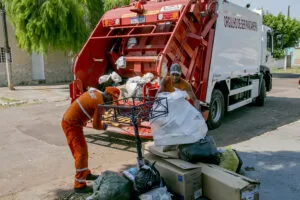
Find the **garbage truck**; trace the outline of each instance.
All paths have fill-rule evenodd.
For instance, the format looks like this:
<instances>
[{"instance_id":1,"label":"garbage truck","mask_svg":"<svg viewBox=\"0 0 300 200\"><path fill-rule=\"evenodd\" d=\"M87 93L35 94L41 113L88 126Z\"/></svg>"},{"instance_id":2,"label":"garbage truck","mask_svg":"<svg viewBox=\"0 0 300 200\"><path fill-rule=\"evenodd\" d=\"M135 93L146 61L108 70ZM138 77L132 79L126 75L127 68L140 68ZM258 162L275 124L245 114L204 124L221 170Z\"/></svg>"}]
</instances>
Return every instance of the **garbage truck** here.
<instances>
[{"instance_id":1,"label":"garbage truck","mask_svg":"<svg viewBox=\"0 0 300 200\"><path fill-rule=\"evenodd\" d=\"M178 63L182 69L182 77L190 83L195 94L201 104L201 112L209 113L206 119L209 128L214 129L220 126L224 117L224 114L251 103L254 103L259 106L264 106L266 92L272 90L272 77L270 65L272 60L273 42L273 30L263 25L261 11L239 6L227 0L141 0L137 2L133 1L127 6L111 9L103 15L83 47L75 59L73 67L74 79L70 86L70 97L72 102L90 87L97 87L99 77L112 71L117 72L124 80L137 76L141 76L147 73L151 73L158 78L164 77L173 63ZM151 138L151 131L149 123L142 123L140 127L140 137ZM115 131L123 134L134 135L132 127L120 125ZM143 95L147 95L146 91Z\"/></svg>"}]
</instances>

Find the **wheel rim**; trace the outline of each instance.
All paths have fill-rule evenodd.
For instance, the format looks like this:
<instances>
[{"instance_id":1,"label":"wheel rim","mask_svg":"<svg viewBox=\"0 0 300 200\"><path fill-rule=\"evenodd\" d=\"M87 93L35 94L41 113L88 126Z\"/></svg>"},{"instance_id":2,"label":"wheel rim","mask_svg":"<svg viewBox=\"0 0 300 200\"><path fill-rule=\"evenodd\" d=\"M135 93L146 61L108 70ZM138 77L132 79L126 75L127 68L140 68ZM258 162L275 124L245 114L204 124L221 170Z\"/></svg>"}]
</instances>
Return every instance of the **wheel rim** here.
<instances>
[{"instance_id":1,"label":"wheel rim","mask_svg":"<svg viewBox=\"0 0 300 200\"><path fill-rule=\"evenodd\" d=\"M221 98L220 97L216 97L212 103L211 108L211 118L214 123L216 123L220 120L221 116L221 112L222 108Z\"/></svg>"}]
</instances>

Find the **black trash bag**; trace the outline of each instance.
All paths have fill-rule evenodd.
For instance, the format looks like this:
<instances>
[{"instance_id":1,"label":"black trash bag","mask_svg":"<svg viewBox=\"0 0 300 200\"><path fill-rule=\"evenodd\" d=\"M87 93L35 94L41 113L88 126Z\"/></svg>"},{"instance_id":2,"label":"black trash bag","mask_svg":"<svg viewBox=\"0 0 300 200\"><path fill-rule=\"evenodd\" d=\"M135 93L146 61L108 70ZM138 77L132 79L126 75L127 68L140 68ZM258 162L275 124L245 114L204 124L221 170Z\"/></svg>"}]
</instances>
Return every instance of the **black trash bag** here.
<instances>
[{"instance_id":1,"label":"black trash bag","mask_svg":"<svg viewBox=\"0 0 300 200\"><path fill-rule=\"evenodd\" d=\"M236 173L240 173L241 168L243 164L243 162L241 158L235 149L233 149L233 150L238 158L239 162L236 172Z\"/></svg>"},{"instance_id":2,"label":"black trash bag","mask_svg":"<svg viewBox=\"0 0 300 200\"><path fill-rule=\"evenodd\" d=\"M153 189L161 186L162 182L159 171L154 167L155 163L155 161L152 165L149 161L145 160L145 164L141 167L135 176L134 183L134 187L136 194L137 195L145 193Z\"/></svg>"},{"instance_id":3,"label":"black trash bag","mask_svg":"<svg viewBox=\"0 0 300 200\"><path fill-rule=\"evenodd\" d=\"M119 199L125 200L129 200L131 199L132 185L133 187L132 182L127 179L123 176L116 172L109 171L105 171L101 173L101 175L102 179L100 184L99 191L99 197L103 200L121 200Z\"/></svg>"},{"instance_id":4,"label":"black trash bag","mask_svg":"<svg viewBox=\"0 0 300 200\"><path fill-rule=\"evenodd\" d=\"M218 155L218 153L214 140L211 136L206 136L206 137L202 139L195 143L179 145L179 158L188 162L194 163L199 162L214 164L218 164L220 163L220 159Z\"/></svg>"}]
</instances>

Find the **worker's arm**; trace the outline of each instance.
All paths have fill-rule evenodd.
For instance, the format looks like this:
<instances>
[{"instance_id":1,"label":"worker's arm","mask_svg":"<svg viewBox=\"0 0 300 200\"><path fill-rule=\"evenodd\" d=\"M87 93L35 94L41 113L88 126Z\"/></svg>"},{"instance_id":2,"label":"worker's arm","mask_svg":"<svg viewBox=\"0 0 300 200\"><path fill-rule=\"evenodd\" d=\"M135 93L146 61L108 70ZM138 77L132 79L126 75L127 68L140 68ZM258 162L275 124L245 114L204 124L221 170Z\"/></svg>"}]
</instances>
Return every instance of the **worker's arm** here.
<instances>
[{"instance_id":1,"label":"worker's arm","mask_svg":"<svg viewBox=\"0 0 300 200\"><path fill-rule=\"evenodd\" d=\"M99 108L97 107L94 112L93 119L93 128L99 130L106 130L107 126L108 125L103 124L101 120L100 115Z\"/></svg>"},{"instance_id":2,"label":"worker's arm","mask_svg":"<svg viewBox=\"0 0 300 200\"><path fill-rule=\"evenodd\" d=\"M199 102L194 93L192 89L192 87L189 83L188 86L189 84L187 92L189 96L192 100L194 104L194 107L199 110L200 110L200 106Z\"/></svg>"}]
</instances>

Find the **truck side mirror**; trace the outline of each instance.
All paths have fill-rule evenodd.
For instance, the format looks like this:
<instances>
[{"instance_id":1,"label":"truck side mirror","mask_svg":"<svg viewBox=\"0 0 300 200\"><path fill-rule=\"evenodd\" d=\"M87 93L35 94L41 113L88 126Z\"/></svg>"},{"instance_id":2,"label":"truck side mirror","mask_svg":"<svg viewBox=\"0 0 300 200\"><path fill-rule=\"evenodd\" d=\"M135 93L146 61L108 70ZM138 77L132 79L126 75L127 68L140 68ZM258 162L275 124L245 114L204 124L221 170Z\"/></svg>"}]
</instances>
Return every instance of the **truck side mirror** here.
<instances>
[{"instance_id":1,"label":"truck side mirror","mask_svg":"<svg viewBox=\"0 0 300 200\"><path fill-rule=\"evenodd\" d=\"M276 36L276 42L277 48L282 48L283 46L283 36L284 35L280 34Z\"/></svg>"}]
</instances>

